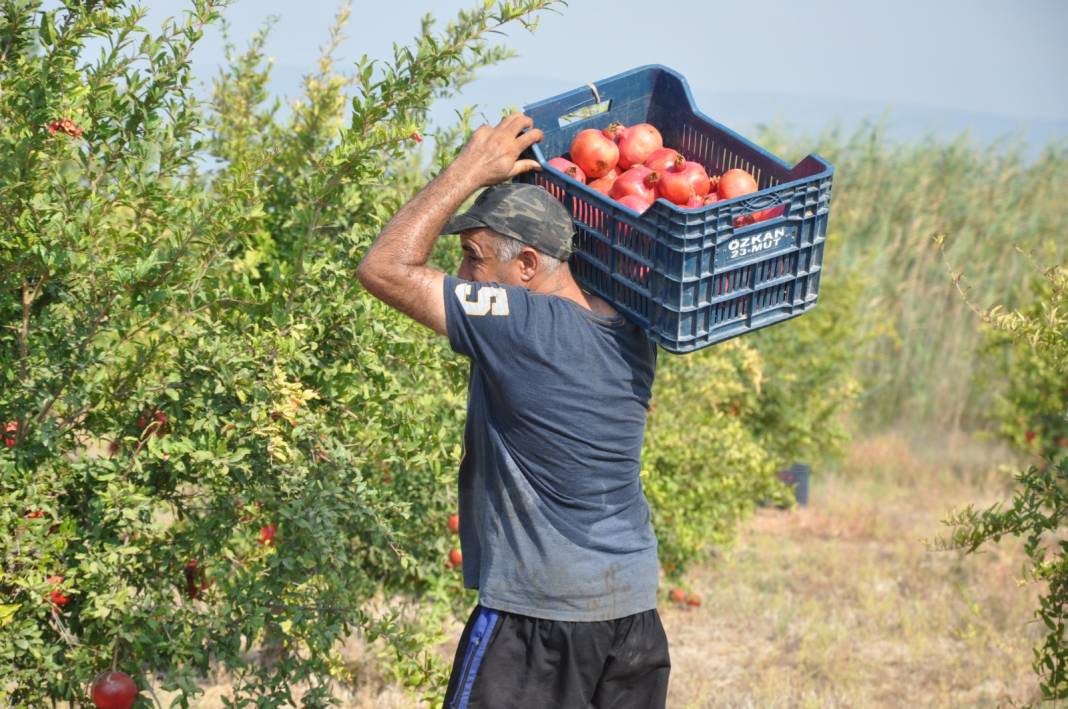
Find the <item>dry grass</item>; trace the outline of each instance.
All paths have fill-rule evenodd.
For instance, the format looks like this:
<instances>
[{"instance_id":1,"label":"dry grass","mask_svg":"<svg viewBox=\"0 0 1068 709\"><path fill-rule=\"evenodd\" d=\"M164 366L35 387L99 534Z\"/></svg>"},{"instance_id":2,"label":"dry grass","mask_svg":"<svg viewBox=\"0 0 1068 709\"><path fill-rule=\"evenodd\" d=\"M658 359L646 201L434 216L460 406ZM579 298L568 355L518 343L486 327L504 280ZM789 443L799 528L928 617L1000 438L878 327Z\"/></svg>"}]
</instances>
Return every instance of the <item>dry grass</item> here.
<instances>
[{"instance_id":1,"label":"dry grass","mask_svg":"<svg viewBox=\"0 0 1068 709\"><path fill-rule=\"evenodd\" d=\"M936 446L887 435L858 443L841 471L815 478L809 507L792 511L761 510L748 524L738 545L718 564L693 574L692 587L705 595L705 605L697 610L666 609L662 612L672 645L673 669L670 707L905 707L997 706L1038 700L1029 661L1038 629L1029 620L1036 589L1016 583L1024 558L1019 545L1010 541L977 556L927 551L923 540L946 531L938 522L949 508L972 502L989 502L1004 496L1005 480L990 471L1003 452L950 438Z\"/></svg>"},{"instance_id":2,"label":"dry grass","mask_svg":"<svg viewBox=\"0 0 1068 709\"><path fill-rule=\"evenodd\" d=\"M762 510L746 525L736 546L716 563L694 572L687 581L705 599L701 608L660 607L671 645L673 666L669 707L991 707L1038 700L1029 660L1038 630L1030 620L1036 589L1016 582L1024 559L1018 544L1010 541L977 556L927 551L922 541L945 531L938 521L954 506L1003 498L1008 478L994 472L997 461L1008 459L1004 451L960 438L938 438L925 442L888 434L856 443L841 470L816 475L809 507L792 511ZM348 664L362 679L344 698L346 707L409 708L416 703L377 672L358 641L345 648ZM195 706L218 707L226 685L214 685ZM451 658L460 623L450 629L451 642L436 650Z\"/></svg>"}]
</instances>

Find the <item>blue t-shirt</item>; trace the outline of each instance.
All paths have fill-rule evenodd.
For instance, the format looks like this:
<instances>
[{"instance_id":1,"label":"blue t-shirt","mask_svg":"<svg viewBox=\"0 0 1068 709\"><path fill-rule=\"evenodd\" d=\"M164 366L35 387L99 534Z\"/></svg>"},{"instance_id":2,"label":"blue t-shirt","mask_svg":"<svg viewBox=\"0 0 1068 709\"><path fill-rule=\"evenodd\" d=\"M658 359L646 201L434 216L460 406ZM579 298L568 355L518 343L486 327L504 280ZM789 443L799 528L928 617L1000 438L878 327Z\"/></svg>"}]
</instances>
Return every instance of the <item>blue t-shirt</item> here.
<instances>
[{"instance_id":1,"label":"blue t-shirt","mask_svg":"<svg viewBox=\"0 0 1068 709\"><path fill-rule=\"evenodd\" d=\"M535 617L566 621L594 621L618 618L655 608L658 582L657 547L639 475L641 450L656 361L656 347L640 328L622 319L599 316L568 299L510 286L466 281L447 275L444 286L448 337L453 350L472 359L464 450L459 476L460 536L465 587L479 589L480 603L486 607Z\"/></svg>"}]
</instances>

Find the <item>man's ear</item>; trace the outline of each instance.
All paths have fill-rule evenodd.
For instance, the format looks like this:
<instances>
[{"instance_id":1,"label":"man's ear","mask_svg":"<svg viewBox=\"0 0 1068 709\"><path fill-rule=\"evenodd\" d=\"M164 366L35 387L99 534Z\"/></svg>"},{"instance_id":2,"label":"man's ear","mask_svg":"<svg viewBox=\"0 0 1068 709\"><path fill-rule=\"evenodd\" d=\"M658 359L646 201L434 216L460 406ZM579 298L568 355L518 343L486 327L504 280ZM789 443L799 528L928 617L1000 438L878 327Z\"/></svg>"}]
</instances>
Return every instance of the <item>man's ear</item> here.
<instances>
[{"instance_id":1,"label":"man's ear","mask_svg":"<svg viewBox=\"0 0 1068 709\"><path fill-rule=\"evenodd\" d=\"M524 282L529 281L534 278L540 265L540 256L536 250L530 247L523 247L518 256L516 257L519 264L520 272L520 276Z\"/></svg>"}]
</instances>

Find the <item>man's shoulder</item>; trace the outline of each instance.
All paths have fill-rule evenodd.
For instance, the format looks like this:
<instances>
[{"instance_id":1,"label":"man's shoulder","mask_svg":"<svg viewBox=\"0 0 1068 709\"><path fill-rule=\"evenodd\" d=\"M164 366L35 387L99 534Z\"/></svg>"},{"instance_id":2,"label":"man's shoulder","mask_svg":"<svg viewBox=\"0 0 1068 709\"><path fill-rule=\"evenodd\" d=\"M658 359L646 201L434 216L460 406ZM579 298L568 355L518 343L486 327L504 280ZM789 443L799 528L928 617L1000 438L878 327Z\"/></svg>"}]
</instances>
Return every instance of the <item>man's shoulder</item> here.
<instances>
[{"instance_id":1,"label":"man's shoulder","mask_svg":"<svg viewBox=\"0 0 1068 709\"><path fill-rule=\"evenodd\" d=\"M604 317L612 319L619 319L623 317L612 305L602 298L595 295L591 294L586 296L590 304L593 312Z\"/></svg>"}]
</instances>

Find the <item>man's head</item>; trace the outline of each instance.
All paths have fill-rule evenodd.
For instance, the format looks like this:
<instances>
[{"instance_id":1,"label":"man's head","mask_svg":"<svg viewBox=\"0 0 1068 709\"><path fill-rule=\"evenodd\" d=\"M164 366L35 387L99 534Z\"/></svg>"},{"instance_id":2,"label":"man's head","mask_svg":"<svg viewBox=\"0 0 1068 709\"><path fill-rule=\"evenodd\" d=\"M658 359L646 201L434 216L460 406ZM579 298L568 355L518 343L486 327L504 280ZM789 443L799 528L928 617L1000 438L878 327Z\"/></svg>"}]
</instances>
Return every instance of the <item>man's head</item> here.
<instances>
[{"instance_id":1,"label":"man's head","mask_svg":"<svg viewBox=\"0 0 1068 709\"><path fill-rule=\"evenodd\" d=\"M443 233L460 233L464 255L458 274L463 279L522 286L536 291L543 284L568 273L566 261L571 252L571 241L574 229L570 216L562 205L541 187L519 183L505 183L487 188L467 212L455 216L443 227Z\"/></svg>"}]
</instances>

